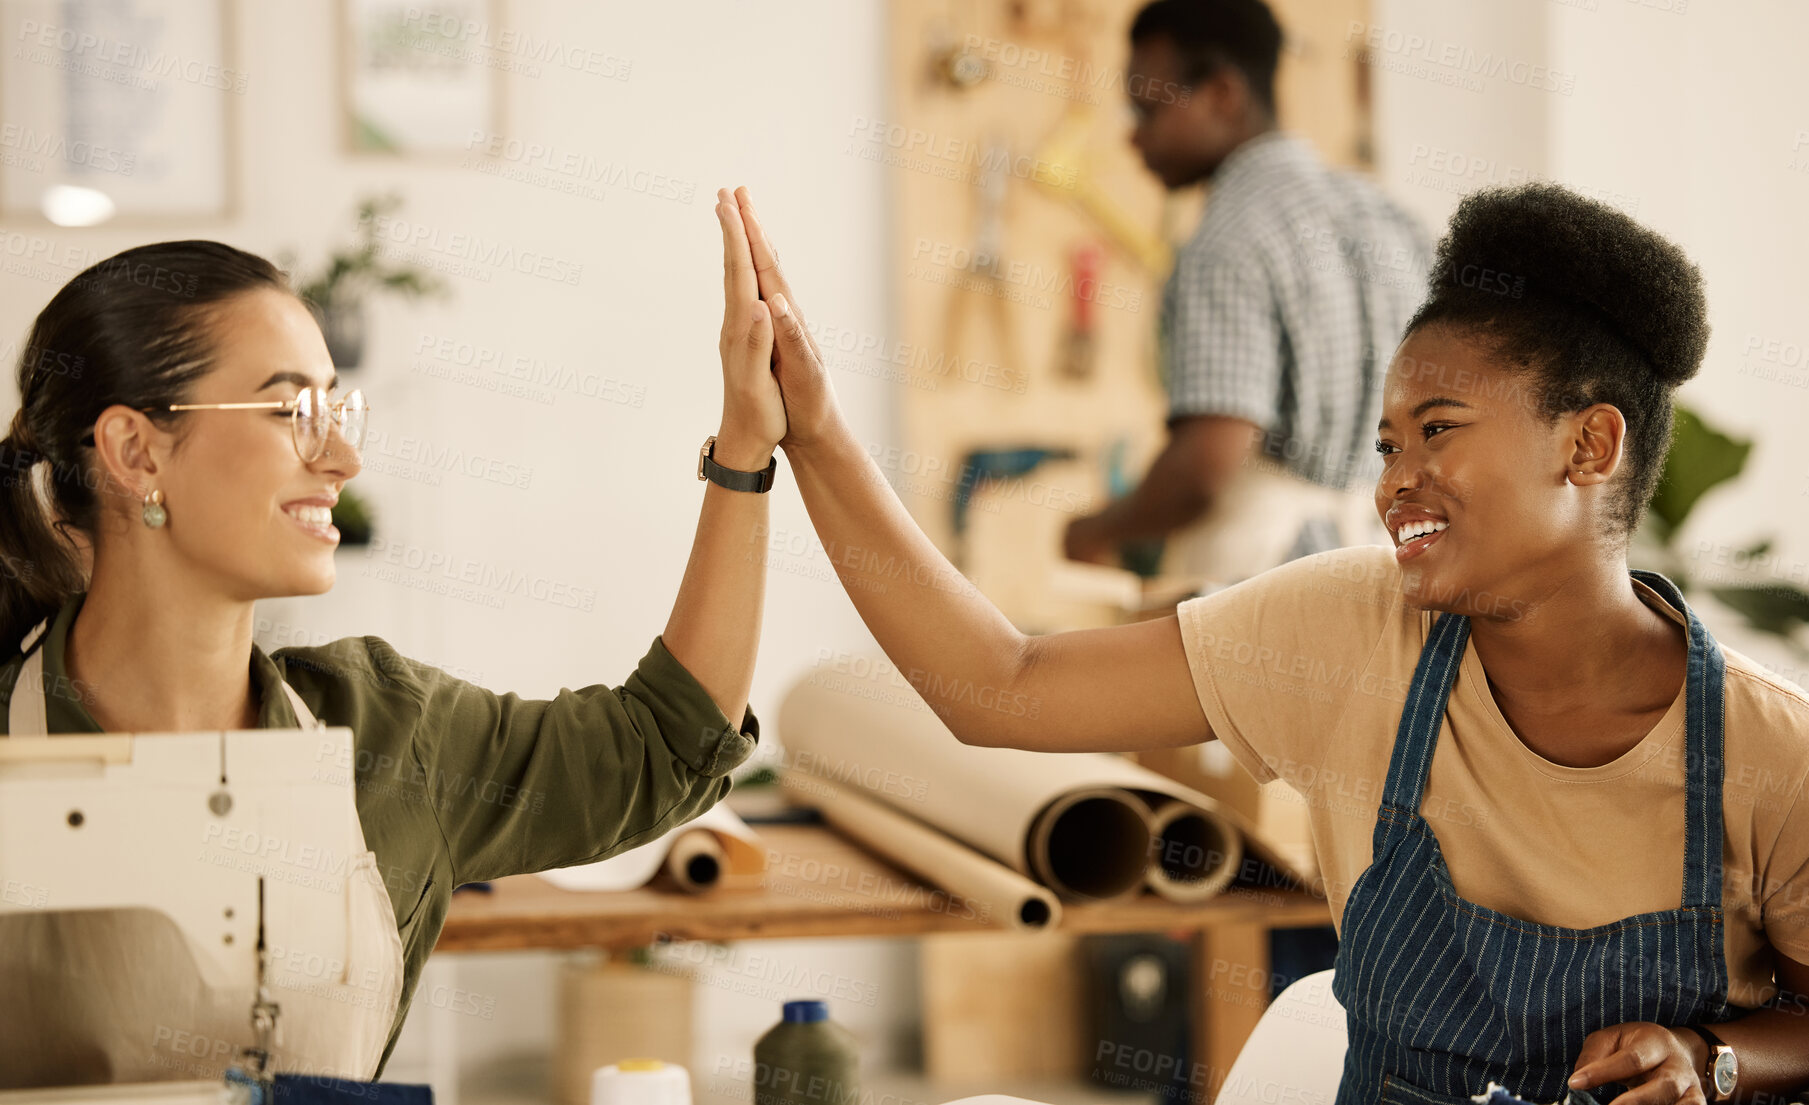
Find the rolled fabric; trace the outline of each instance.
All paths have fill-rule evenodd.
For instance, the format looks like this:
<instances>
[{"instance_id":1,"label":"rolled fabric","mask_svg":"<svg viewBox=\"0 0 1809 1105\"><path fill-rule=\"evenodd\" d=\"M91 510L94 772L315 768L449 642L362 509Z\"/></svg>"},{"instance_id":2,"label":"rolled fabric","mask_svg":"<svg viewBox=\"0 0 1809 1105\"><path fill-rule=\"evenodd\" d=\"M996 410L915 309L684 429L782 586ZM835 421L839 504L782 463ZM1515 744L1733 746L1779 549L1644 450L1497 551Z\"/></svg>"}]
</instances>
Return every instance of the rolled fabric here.
<instances>
[{"instance_id":1,"label":"rolled fabric","mask_svg":"<svg viewBox=\"0 0 1809 1105\"><path fill-rule=\"evenodd\" d=\"M1062 910L1055 895L1044 887L990 859L933 828L851 788L788 771L781 783L792 800L818 809L828 823L881 858L970 903L994 922L1013 929L1038 929L1058 924Z\"/></svg>"}]
</instances>

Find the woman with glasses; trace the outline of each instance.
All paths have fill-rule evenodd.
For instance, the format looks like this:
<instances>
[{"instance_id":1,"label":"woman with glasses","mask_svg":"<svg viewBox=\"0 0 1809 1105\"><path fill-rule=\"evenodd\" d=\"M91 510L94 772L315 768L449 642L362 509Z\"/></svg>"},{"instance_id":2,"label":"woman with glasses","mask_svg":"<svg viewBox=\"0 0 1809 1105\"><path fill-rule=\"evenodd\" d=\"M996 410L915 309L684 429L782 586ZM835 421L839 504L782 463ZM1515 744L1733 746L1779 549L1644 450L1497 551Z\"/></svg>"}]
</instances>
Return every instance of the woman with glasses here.
<instances>
[{"instance_id":1,"label":"woman with glasses","mask_svg":"<svg viewBox=\"0 0 1809 1105\"><path fill-rule=\"evenodd\" d=\"M620 687L596 683L541 702L493 692L405 658L374 636L264 653L251 641L255 600L326 592L334 582L333 502L358 471L368 412L358 391L341 394L319 327L268 261L213 241L169 242L132 249L91 267L58 292L33 323L18 370L20 407L0 448L0 671L0 718L7 736L350 726L356 755L354 766L356 815L380 876L382 924L353 935L377 948L341 1017L351 1033L325 1056L299 1057L304 1071L373 1079L386 1061L456 885L598 860L654 838L715 804L758 739L758 723L746 706L761 618L765 563L747 553L766 524L773 452L787 425L770 365L772 334L734 204L719 204L728 285L720 349L724 378L723 422L698 463L706 484L693 551L666 627ZM170 1032L86 1036L105 1001L90 991L129 976L133 960L92 930L45 932L48 916L0 912L1 1087L196 1078L193 1054L167 1055ZM160 1023L194 1037L205 994L152 994Z\"/></svg>"},{"instance_id":2,"label":"woman with glasses","mask_svg":"<svg viewBox=\"0 0 1809 1105\"><path fill-rule=\"evenodd\" d=\"M1529 1102L1562 1101L1573 1088L1632 1103L1780 1100L1809 1081L1809 695L1713 639L1671 580L1627 566L1627 544L1656 488L1670 439L1673 390L1699 370L1709 333L1701 275L1678 247L1615 209L1547 183L1466 196L1439 245L1428 289L1387 369L1375 446L1384 463L1373 497L1393 543L1312 554L1181 605L1175 615L1112 628L1027 637L976 591L946 586L957 573L915 525L838 409L826 371L745 193L739 196L762 288L774 311L790 470L824 546L862 548L865 558L832 558L852 602L891 660L962 742L1051 752L1176 747L1217 739L1259 781L1286 780L1305 801L1340 940L1333 983L1351 1030L1338 1105L1459 1105L1498 1081ZM1029 714L987 709L987 700L1036 702ZM872 587L869 565L913 565Z\"/></svg>"}]
</instances>

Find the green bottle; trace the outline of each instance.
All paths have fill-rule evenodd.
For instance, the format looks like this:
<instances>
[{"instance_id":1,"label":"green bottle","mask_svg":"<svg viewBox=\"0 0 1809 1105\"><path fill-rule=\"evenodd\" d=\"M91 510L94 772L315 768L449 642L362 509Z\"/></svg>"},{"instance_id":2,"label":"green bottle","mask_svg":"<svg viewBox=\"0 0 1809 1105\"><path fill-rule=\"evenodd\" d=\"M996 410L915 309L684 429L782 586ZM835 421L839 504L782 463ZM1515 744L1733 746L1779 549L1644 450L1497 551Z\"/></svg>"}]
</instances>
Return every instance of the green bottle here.
<instances>
[{"instance_id":1,"label":"green bottle","mask_svg":"<svg viewBox=\"0 0 1809 1105\"><path fill-rule=\"evenodd\" d=\"M754 1105L860 1105L857 1051L853 1035L828 1019L827 1003L819 1000L785 1001L782 1021L763 1034L754 1047L755 1070Z\"/></svg>"}]
</instances>

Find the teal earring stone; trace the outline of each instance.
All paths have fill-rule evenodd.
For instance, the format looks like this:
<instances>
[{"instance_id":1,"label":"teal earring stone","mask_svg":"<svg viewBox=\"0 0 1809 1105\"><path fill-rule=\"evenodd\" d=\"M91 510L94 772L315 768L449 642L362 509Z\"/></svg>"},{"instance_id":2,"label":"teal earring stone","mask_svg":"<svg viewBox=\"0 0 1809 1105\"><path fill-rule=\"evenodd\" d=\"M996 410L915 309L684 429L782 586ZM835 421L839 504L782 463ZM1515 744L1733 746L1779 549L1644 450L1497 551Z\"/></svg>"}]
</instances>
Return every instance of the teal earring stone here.
<instances>
[{"instance_id":1,"label":"teal earring stone","mask_svg":"<svg viewBox=\"0 0 1809 1105\"><path fill-rule=\"evenodd\" d=\"M162 527L167 522L167 512L162 504L162 491L154 491L146 496L142 512L142 518L145 525L153 529Z\"/></svg>"}]
</instances>

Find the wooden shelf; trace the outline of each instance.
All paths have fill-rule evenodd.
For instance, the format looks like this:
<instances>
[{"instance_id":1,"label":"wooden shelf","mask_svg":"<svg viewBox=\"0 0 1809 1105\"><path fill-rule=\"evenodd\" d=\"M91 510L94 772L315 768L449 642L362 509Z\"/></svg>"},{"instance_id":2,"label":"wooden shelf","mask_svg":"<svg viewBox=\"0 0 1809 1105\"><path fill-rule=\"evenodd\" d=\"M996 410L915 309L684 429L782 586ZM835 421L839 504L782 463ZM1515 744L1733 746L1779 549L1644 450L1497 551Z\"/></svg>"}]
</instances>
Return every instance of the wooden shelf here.
<instances>
[{"instance_id":1,"label":"wooden shelf","mask_svg":"<svg viewBox=\"0 0 1809 1105\"><path fill-rule=\"evenodd\" d=\"M495 881L492 893L463 892L454 896L436 952L598 947L621 949L646 945L661 939L728 940L814 937L909 937L942 932L1009 932L1006 928L981 922L965 904L949 909L942 895L822 826L775 825L758 828L770 852L769 869L761 885L692 895L656 886L622 892L572 892L529 874ZM1288 927L1328 923L1327 903L1300 893L1233 891L1200 905L1178 905L1147 894L1114 901L1064 906L1063 932L1093 933L1195 930L1224 924Z\"/></svg>"},{"instance_id":2,"label":"wooden shelf","mask_svg":"<svg viewBox=\"0 0 1809 1105\"><path fill-rule=\"evenodd\" d=\"M823 826L764 825L757 828L769 852L769 870L757 885L693 895L657 886L622 892L571 892L530 874L497 880L491 893L456 893L435 951L444 952L601 947L620 951L665 939L734 941L756 939L853 937L896 938L948 933L1019 935L1012 930L980 921L965 905L949 909L945 897ZM1178 905L1147 894L1111 901L1065 906L1060 931L1068 933L1164 932L1189 937L1204 985L1196 991L1194 1052L1215 1072L1227 1072L1268 1001L1268 930L1327 924L1330 919L1328 903L1298 892L1233 890L1200 905ZM1210 964L1241 964L1246 970L1222 973Z\"/></svg>"}]
</instances>

